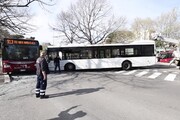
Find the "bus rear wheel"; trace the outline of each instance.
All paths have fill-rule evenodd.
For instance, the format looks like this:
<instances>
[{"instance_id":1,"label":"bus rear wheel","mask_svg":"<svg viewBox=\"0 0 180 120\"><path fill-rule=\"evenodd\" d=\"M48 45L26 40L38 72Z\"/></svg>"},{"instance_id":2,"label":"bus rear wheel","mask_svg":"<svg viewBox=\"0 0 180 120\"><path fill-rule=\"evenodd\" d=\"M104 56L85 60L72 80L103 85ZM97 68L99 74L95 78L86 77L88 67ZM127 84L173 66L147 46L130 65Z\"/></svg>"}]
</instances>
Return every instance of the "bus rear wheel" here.
<instances>
[{"instance_id":1,"label":"bus rear wheel","mask_svg":"<svg viewBox=\"0 0 180 120\"><path fill-rule=\"evenodd\" d=\"M65 66L65 70L68 71L74 71L75 69L75 65L71 63L67 63Z\"/></svg>"},{"instance_id":2,"label":"bus rear wheel","mask_svg":"<svg viewBox=\"0 0 180 120\"><path fill-rule=\"evenodd\" d=\"M132 67L132 65L130 61L124 61L122 64L122 69L125 70L130 70Z\"/></svg>"}]
</instances>

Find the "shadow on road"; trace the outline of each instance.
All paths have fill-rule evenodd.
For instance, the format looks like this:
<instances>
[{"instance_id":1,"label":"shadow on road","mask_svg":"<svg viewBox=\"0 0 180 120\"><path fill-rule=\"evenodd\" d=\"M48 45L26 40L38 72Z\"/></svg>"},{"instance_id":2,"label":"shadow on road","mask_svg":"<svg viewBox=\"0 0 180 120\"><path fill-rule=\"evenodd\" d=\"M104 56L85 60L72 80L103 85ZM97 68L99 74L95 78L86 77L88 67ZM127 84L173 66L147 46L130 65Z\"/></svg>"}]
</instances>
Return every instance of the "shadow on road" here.
<instances>
[{"instance_id":1,"label":"shadow on road","mask_svg":"<svg viewBox=\"0 0 180 120\"><path fill-rule=\"evenodd\" d=\"M174 65L169 65L169 63L159 63L161 62L154 64L156 65L142 67L137 67L135 68L142 69L171 69L176 68L176 65L172 64Z\"/></svg>"},{"instance_id":2,"label":"shadow on road","mask_svg":"<svg viewBox=\"0 0 180 120\"><path fill-rule=\"evenodd\" d=\"M74 95L80 95L87 94L99 91L99 90L104 89L104 87L100 87L98 88L92 88L80 89L72 91L60 93L53 94L49 94L49 98L60 97L61 96Z\"/></svg>"},{"instance_id":3,"label":"shadow on road","mask_svg":"<svg viewBox=\"0 0 180 120\"><path fill-rule=\"evenodd\" d=\"M75 120L76 118L80 118L84 117L87 113L83 112L84 111L79 111L75 113L71 114L69 112L73 109L77 108L79 106L74 106L66 110L59 113L58 116L58 117L50 119L47 120Z\"/></svg>"}]
</instances>

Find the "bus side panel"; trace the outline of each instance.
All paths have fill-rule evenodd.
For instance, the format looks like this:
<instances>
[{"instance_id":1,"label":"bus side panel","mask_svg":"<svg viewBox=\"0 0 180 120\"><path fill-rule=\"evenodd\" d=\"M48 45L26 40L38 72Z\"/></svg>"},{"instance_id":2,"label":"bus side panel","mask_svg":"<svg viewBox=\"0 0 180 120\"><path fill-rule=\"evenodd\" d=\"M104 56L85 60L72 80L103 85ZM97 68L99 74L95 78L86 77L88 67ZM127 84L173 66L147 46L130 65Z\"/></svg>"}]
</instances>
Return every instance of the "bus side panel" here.
<instances>
[{"instance_id":1,"label":"bus side panel","mask_svg":"<svg viewBox=\"0 0 180 120\"><path fill-rule=\"evenodd\" d=\"M54 71L55 66L54 65L54 61L52 60L50 60L48 64L48 66L50 71Z\"/></svg>"},{"instance_id":2,"label":"bus side panel","mask_svg":"<svg viewBox=\"0 0 180 120\"><path fill-rule=\"evenodd\" d=\"M76 70L85 69L94 69L111 68L118 68L122 67L122 62L126 61L127 60L131 62L132 63L132 67L133 67L150 66L155 64L156 62L156 58L155 56L151 57L153 56L149 57L137 57L121 58L111 58L105 59L107 58L101 59L88 59L72 60L61 60L60 67L61 65L61 70L64 70L64 65L65 67L66 63L72 63L76 66ZM49 63L50 70L54 70L54 66L53 61Z\"/></svg>"},{"instance_id":3,"label":"bus side panel","mask_svg":"<svg viewBox=\"0 0 180 120\"><path fill-rule=\"evenodd\" d=\"M157 61L155 56L149 56L145 57L134 57L129 60L132 62L132 67L136 67L147 66L151 66L157 63L155 62Z\"/></svg>"},{"instance_id":4,"label":"bus side panel","mask_svg":"<svg viewBox=\"0 0 180 120\"><path fill-rule=\"evenodd\" d=\"M64 65L65 67L66 63L72 63L76 66L76 70L87 69L98 69L107 68L111 68L116 66L116 67L120 65L120 64L118 65L117 63L115 66L114 62L113 62L109 59L82 59L80 60L69 60L63 61L62 59L61 64L61 66L60 64L62 70L64 70Z\"/></svg>"}]
</instances>

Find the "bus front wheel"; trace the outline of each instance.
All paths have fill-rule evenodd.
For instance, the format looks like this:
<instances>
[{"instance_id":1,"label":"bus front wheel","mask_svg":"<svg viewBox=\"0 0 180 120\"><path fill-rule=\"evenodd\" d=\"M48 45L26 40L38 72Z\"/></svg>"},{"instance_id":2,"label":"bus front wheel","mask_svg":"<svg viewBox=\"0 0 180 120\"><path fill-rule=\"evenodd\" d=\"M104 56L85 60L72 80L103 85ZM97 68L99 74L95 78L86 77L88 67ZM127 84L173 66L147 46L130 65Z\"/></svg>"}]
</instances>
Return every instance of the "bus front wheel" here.
<instances>
[{"instance_id":1,"label":"bus front wheel","mask_svg":"<svg viewBox=\"0 0 180 120\"><path fill-rule=\"evenodd\" d=\"M130 70L132 67L132 65L130 61L124 61L122 64L122 69L125 70Z\"/></svg>"},{"instance_id":2,"label":"bus front wheel","mask_svg":"<svg viewBox=\"0 0 180 120\"><path fill-rule=\"evenodd\" d=\"M68 71L74 71L75 69L75 65L71 63L67 63L65 66L65 70Z\"/></svg>"}]
</instances>

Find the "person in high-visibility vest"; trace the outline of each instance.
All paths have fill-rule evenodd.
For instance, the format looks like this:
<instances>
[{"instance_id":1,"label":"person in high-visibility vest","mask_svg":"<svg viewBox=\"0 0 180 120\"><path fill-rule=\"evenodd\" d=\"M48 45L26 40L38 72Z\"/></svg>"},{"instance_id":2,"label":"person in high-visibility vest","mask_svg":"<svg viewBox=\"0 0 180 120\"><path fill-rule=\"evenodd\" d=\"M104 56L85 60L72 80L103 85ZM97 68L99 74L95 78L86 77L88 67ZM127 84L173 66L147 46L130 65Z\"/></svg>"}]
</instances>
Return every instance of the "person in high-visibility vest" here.
<instances>
[{"instance_id":1,"label":"person in high-visibility vest","mask_svg":"<svg viewBox=\"0 0 180 120\"><path fill-rule=\"evenodd\" d=\"M48 64L45 58L46 54L46 52L44 51L42 51L39 58L36 60L36 70L37 68L36 72L37 76L36 91L36 97L38 98L40 97L41 99L45 98L49 98L49 96L47 95L45 95L47 84L47 75L49 72Z\"/></svg>"}]
</instances>

